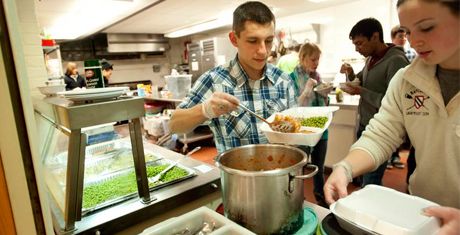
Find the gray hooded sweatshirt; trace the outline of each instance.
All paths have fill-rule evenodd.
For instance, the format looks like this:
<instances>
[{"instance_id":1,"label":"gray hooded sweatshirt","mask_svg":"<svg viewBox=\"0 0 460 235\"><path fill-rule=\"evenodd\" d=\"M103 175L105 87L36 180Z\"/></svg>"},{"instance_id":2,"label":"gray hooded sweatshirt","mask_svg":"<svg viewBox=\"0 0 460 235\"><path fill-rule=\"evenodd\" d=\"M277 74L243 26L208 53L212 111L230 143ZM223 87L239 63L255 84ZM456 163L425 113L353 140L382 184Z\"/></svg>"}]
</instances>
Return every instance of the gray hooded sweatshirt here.
<instances>
[{"instance_id":1,"label":"gray hooded sweatshirt","mask_svg":"<svg viewBox=\"0 0 460 235\"><path fill-rule=\"evenodd\" d=\"M360 94L361 98L359 103L360 127L363 130L372 118L378 111L381 105L381 102L386 92L390 81L398 70L405 67L410 63L405 55L404 48L399 46L391 46L382 59L376 62L374 66L370 70L368 69L371 57L367 58L365 65L362 71L357 74L357 76L361 82L362 89Z\"/></svg>"}]
</instances>

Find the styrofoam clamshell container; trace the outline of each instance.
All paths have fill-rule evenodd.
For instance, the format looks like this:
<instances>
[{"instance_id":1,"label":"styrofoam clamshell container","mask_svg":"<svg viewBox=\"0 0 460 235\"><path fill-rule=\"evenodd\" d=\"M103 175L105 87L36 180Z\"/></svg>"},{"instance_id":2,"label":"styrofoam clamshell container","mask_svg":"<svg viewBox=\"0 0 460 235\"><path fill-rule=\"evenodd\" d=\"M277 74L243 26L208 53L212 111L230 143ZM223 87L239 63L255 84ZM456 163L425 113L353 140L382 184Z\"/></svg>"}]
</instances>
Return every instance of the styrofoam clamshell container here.
<instances>
[{"instance_id":1,"label":"styrofoam clamshell container","mask_svg":"<svg viewBox=\"0 0 460 235\"><path fill-rule=\"evenodd\" d=\"M215 229L209 234L216 235L253 235L254 233L239 225L216 212L206 207L201 207L180 216L172 218L155 225L144 230L140 235L158 235L181 234L194 234L199 231L203 226L203 222L210 223L215 222Z\"/></svg>"},{"instance_id":2,"label":"styrofoam clamshell container","mask_svg":"<svg viewBox=\"0 0 460 235\"><path fill-rule=\"evenodd\" d=\"M294 145L298 145L315 146L319 141L324 132L329 126L332 120L333 116L333 112L337 111L340 108L337 106L324 106L320 107L297 107L288 109L281 112L281 114L290 116L298 118L304 118L320 116L324 116L328 117L328 120L323 128L306 127L302 127L301 130L309 130L315 132L306 134L304 133L283 133L274 131L270 128L268 124L264 123L261 124L260 128L267 138L269 143L277 143ZM267 119L271 123L274 119L276 114L274 114Z\"/></svg>"},{"instance_id":3,"label":"styrofoam clamshell container","mask_svg":"<svg viewBox=\"0 0 460 235\"><path fill-rule=\"evenodd\" d=\"M429 217L422 214L423 209L430 206L437 206L438 204L419 197L406 194L386 187L375 185L368 185L364 188L354 192L350 195L337 201L329 207L337 219L341 227L353 234L381 234L404 235L427 235L436 234L440 227L440 221L434 217Z\"/></svg>"}]
</instances>

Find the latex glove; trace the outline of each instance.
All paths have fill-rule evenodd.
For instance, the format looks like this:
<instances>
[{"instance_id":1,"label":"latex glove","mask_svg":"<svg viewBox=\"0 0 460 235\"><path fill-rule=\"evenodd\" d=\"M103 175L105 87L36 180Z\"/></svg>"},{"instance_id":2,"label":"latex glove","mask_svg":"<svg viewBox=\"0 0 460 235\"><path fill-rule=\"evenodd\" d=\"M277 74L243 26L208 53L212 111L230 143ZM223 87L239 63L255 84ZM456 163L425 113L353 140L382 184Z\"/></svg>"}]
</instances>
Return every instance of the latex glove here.
<instances>
[{"instance_id":1,"label":"latex glove","mask_svg":"<svg viewBox=\"0 0 460 235\"><path fill-rule=\"evenodd\" d=\"M339 199L347 196L348 195L347 188L349 181L347 177L346 170L342 167L335 167L331 175L329 177L324 186L324 191L325 199L327 203L331 204L338 200Z\"/></svg>"},{"instance_id":2,"label":"latex glove","mask_svg":"<svg viewBox=\"0 0 460 235\"><path fill-rule=\"evenodd\" d=\"M229 94L221 92L216 92L211 95L211 97L206 100L202 105L202 112L205 117L209 119L218 117L224 114L226 114L235 110L238 108L239 100L235 97Z\"/></svg>"},{"instance_id":3,"label":"latex glove","mask_svg":"<svg viewBox=\"0 0 460 235\"><path fill-rule=\"evenodd\" d=\"M311 79L308 79L305 85L303 92L303 94L309 96L313 90L313 88L317 85L317 81L313 79L309 78Z\"/></svg>"},{"instance_id":4,"label":"latex glove","mask_svg":"<svg viewBox=\"0 0 460 235\"><path fill-rule=\"evenodd\" d=\"M424 214L428 216L434 216L440 219L441 219L442 223L441 229L439 230L437 234L440 235L458 235L460 232L460 210L456 208L448 207L432 206L434 207L428 207L423 210Z\"/></svg>"}]
</instances>

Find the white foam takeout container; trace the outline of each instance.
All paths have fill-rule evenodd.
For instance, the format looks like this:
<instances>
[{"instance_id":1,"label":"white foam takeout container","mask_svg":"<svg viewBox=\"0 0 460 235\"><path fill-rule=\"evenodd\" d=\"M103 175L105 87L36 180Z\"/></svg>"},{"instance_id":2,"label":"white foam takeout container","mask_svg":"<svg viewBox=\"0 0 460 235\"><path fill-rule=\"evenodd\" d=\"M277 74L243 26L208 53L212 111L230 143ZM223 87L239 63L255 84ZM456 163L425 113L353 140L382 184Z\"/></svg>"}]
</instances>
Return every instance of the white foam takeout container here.
<instances>
[{"instance_id":1,"label":"white foam takeout container","mask_svg":"<svg viewBox=\"0 0 460 235\"><path fill-rule=\"evenodd\" d=\"M230 220L216 212L206 207L201 207L180 216L172 218L155 225L144 230L140 235L155 235L190 234L196 234L203 226L203 222L211 223L214 222L215 224L215 229L209 234L214 235L255 235L255 234L243 227Z\"/></svg>"},{"instance_id":2,"label":"white foam takeout container","mask_svg":"<svg viewBox=\"0 0 460 235\"><path fill-rule=\"evenodd\" d=\"M287 115L292 116L298 118L305 118L319 116L324 116L328 117L328 120L323 128L305 127L301 127L301 130L309 130L315 132L306 134L304 133L283 133L274 131L270 128L268 124L264 123L261 124L260 128L267 138L269 143L277 143L294 145L298 145L315 146L321 138L321 137L324 132L329 126L332 120L333 116L333 112L337 111L340 108L337 106L324 106L320 107L297 107L288 109L281 112L282 115ZM273 121L276 114L274 114L267 119L270 123Z\"/></svg>"},{"instance_id":3,"label":"white foam takeout container","mask_svg":"<svg viewBox=\"0 0 460 235\"><path fill-rule=\"evenodd\" d=\"M440 227L440 221L433 217L429 217L422 214L422 209L431 206L436 206L437 204L422 198L406 194L386 187L375 185L368 185L364 188L354 192L350 195L337 201L330 206L330 209L337 219L341 227L353 234L381 234L404 235L427 235L436 234Z\"/></svg>"}]
</instances>

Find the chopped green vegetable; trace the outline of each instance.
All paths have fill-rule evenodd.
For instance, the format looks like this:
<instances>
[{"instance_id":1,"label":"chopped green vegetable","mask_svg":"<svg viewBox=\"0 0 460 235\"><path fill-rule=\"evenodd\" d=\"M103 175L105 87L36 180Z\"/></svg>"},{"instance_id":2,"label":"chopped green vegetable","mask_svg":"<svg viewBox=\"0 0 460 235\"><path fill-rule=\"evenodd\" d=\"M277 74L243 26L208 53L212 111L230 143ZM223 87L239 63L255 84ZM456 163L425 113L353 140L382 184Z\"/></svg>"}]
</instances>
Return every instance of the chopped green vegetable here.
<instances>
[{"instance_id":1,"label":"chopped green vegetable","mask_svg":"<svg viewBox=\"0 0 460 235\"><path fill-rule=\"evenodd\" d=\"M123 175L117 176L108 180L102 182L87 186L85 186L83 194L83 208L87 209L92 208L107 201L131 194L137 192L136 176L134 170L133 170L128 173ZM152 187L187 176L188 172L181 168L176 166L171 169L165 174L159 179L161 180L149 185L149 187ZM158 174L169 165L159 165L157 166L147 166L147 177L152 177Z\"/></svg>"},{"instance_id":2,"label":"chopped green vegetable","mask_svg":"<svg viewBox=\"0 0 460 235\"><path fill-rule=\"evenodd\" d=\"M322 116L322 117L319 116L317 117L302 118L300 121L301 125L304 126L312 127L323 128L328 120L328 117L326 117Z\"/></svg>"}]
</instances>

